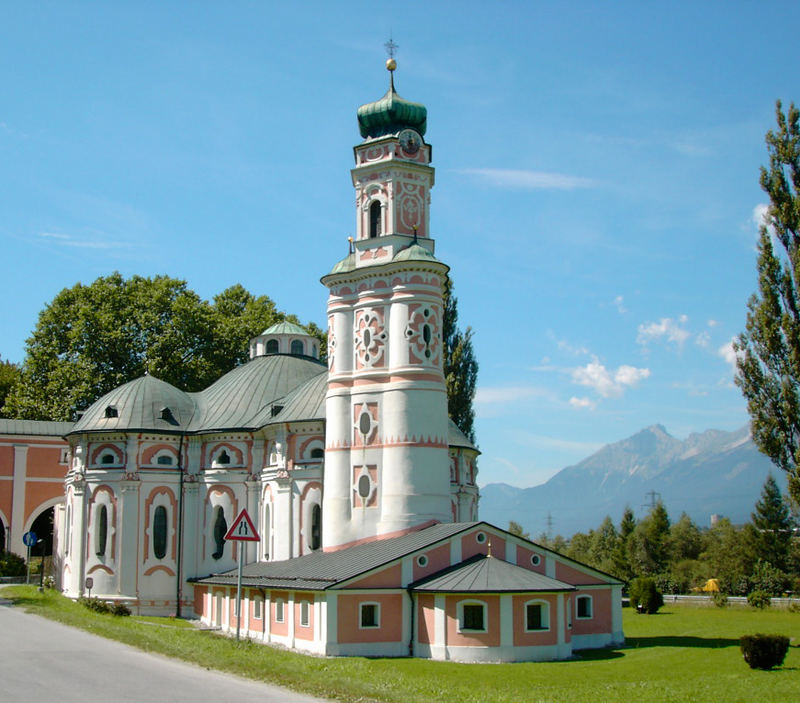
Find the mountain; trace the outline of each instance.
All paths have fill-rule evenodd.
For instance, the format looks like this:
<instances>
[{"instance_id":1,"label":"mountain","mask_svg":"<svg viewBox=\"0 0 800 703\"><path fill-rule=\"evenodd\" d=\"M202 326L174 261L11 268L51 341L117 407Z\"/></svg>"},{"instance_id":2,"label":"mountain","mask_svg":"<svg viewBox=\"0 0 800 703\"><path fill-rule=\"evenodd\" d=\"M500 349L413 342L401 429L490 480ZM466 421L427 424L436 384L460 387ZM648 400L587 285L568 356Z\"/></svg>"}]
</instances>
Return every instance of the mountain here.
<instances>
[{"instance_id":1,"label":"mountain","mask_svg":"<svg viewBox=\"0 0 800 703\"><path fill-rule=\"evenodd\" d=\"M767 475L772 472L785 492L785 475L757 450L746 426L734 432L711 430L693 434L683 441L673 438L662 425L652 425L624 440L605 446L579 463L561 470L544 484L524 489L501 483L489 484L481 489L480 518L501 526L507 525L509 520L517 521L534 537L546 531L548 512L552 520L552 534L570 535L597 527L607 514L618 524L625 506L630 504L638 518L647 513L651 490L659 494L674 521L685 511L700 526L708 526L712 514L722 514L736 523L748 521Z\"/></svg>"}]
</instances>

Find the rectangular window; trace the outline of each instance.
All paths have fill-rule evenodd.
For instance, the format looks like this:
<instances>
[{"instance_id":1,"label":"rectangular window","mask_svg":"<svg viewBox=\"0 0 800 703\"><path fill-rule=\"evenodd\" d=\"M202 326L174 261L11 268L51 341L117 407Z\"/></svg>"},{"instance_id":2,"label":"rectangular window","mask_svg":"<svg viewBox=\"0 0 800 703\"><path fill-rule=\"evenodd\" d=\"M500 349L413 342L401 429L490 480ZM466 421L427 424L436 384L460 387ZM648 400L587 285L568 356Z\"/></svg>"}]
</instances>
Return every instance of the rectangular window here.
<instances>
[{"instance_id":1,"label":"rectangular window","mask_svg":"<svg viewBox=\"0 0 800 703\"><path fill-rule=\"evenodd\" d=\"M468 604L463 606L462 630L485 630L484 613L484 606L480 604Z\"/></svg>"},{"instance_id":2,"label":"rectangular window","mask_svg":"<svg viewBox=\"0 0 800 703\"><path fill-rule=\"evenodd\" d=\"M239 605L238 600L234 595L231 599L233 602L233 613L234 617L239 617Z\"/></svg>"},{"instance_id":3,"label":"rectangular window","mask_svg":"<svg viewBox=\"0 0 800 703\"><path fill-rule=\"evenodd\" d=\"M309 601L301 601L300 608L300 625L303 627L308 627L310 622L310 606Z\"/></svg>"},{"instance_id":4,"label":"rectangular window","mask_svg":"<svg viewBox=\"0 0 800 703\"><path fill-rule=\"evenodd\" d=\"M581 596L577 598L577 618L592 618L592 600L590 596Z\"/></svg>"},{"instance_id":5,"label":"rectangular window","mask_svg":"<svg viewBox=\"0 0 800 703\"><path fill-rule=\"evenodd\" d=\"M545 629L543 622L543 606L540 604L530 604L526 606L526 630L538 630Z\"/></svg>"},{"instance_id":6,"label":"rectangular window","mask_svg":"<svg viewBox=\"0 0 800 703\"><path fill-rule=\"evenodd\" d=\"M279 623L284 622L284 603L283 599L277 599L275 603L275 621Z\"/></svg>"},{"instance_id":7,"label":"rectangular window","mask_svg":"<svg viewBox=\"0 0 800 703\"><path fill-rule=\"evenodd\" d=\"M379 617L379 605L376 603L362 603L360 606L360 628L377 628L380 626Z\"/></svg>"},{"instance_id":8,"label":"rectangular window","mask_svg":"<svg viewBox=\"0 0 800 703\"><path fill-rule=\"evenodd\" d=\"M262 619L262 609L263 599L259 596L254 599L253 604L253 615L254 619Z\"/></svg>"}]
</instances>

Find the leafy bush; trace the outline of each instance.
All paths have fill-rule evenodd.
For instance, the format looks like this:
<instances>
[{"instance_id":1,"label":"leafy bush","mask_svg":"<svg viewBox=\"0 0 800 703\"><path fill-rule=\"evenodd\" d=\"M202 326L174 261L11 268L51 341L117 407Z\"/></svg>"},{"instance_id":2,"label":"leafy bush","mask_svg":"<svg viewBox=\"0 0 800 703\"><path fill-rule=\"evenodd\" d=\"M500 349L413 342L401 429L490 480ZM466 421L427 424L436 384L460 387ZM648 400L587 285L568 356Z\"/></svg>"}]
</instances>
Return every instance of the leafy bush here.
<instances>
[{"instance_id":1,"label":"leafy bush","mask_svg":"<svg viewBox=\"0 0 800 703\"><path fill-rule=\"evenodd\" d=\"M759 590L755 590L747 595L747 600L749 605L755 608L763 609L771 606L771 599L770 594L765 591Z\"/></svg>"},{"instance_id":2,"label":"leafy bush","mask_svg":"<svg viewBox=\"0 0 800 703\"><path fill-rule=\"evenodd\" d=\"M771 635L758 633L754 635L745 635L740 638L740 648L746 661L751 668L770 669L783 663L789 646L789 638L781 635Z\"/></svg>"},{"instance_id":3,"label":"leafy bush","mask_svg":"<svg viewBox=\"0 0 800 703\"><path fill-rule=\"evenodd\" d=\"M800 613L800 603L797 602L793 600L788 604L787 608L788 612L793 613Z\"/></svg>"},{"instance_id":4,"label":"leafy bush","mask_svg":"<svg viewBox=\"0 0 800 703\"><path fill-rule=\"evenodd\" d=\"M120 602L115 602L111 607L111 613L116 616L131 616L131 611L124 603Z\"/></svg>"},{"instance_id":5,"label":"leafy bush","mask_svg":"<svg viewBox=\"0 0 800 703\"><path fill-rule=\"evenodd\" d=\"M759 559L755 565L750 578L752 590L757 591L763 591L775 596L779 596L790 587L790 579L788 575L768 562Z\"/></svg>"},{"instance_id":6,"label":"leafy bush","mask_svg":"<svg viewBox=\"0 0 800 703\"><path fill-rule=\"evenodd\" d=\"M0 576L9 576L13 577L26 575L26 567L24 559L18 555L12 552L0 551Z\"/></svg>"},{"instance_id":7,"label":"leafy bush","mask_svg":"<svg viewBox=\"0 0 800 703\"><path fill-rule=\"evenodd\" d=\"M711 597L713 604L720 608L725 608L728 604L728 597L725 593L719 592L713 592Z\"/></svg>"},{"instance_id":8,"label":"leafy bush","mask_svg":"<svg viewBox=\"0 0 800 703\"><path fill-rule=\"evenodd\" d=\"M640 613L651 614L656 613L663 604L663 597L661 593L657 588L654 579L647 577L639 577L632 582L630 586L630 596L631 606L637 609Z\"/></svg>"},{"instance_id":9,"label":"leafy bush","mask_svg":"<svg viewBox=\"0 0 800 703\"><path fill-rule=\"evenodd\" d=\"M112 606L105 601L101 600L96 597L89 598L85 597L78 598L79 603L90 610L99 613L108 613L112 612Z\"/></svg>"}]
</instances>

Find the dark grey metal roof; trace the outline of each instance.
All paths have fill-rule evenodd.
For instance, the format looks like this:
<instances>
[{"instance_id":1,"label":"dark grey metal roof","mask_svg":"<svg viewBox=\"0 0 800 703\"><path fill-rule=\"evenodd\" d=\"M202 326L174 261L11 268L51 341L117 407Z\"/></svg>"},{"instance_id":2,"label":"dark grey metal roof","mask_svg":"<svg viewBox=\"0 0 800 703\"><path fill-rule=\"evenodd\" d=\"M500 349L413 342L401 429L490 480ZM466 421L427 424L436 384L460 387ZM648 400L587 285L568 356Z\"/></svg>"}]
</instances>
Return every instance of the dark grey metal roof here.
<instances>
[{"instance_id":1,"label":"dark grey metal roof","mask_svg":"<svg viewBox=\"0 0 800 703\"><path fill-rule=\"evenodd\" d=\"M110 431L146 430L165 432L178 432L187 430L195 413L195 403L190 395L148 374L127 383L107 393L89 407L71 429L71 433L86 431ZM162 419L163 408L169 408L171 419ZM106 408L113 408L117 416L107 417Z\"/></svg>"},{"instance_id":2,"label":"dark grey metal roof","mask_svg":"<svg viewBox=\"0 0 800 703\"><path fill-rule=\"evenodd\" d=\"M471 449L479 453L480 453L478 449L469 439L457 426L452 420L448 418L448 445L451 447L459 447Z\"/></svg>"},{"instance_id":3,"label":"dark grey metal roof","mask_svg":"<svg viewBox=\"0 0 800 703\"><path fill-rule=\"evenodd\" d=\"M529 570L495 557L479 554L454 566L415 582L411 586L415 591L460 593L477 592L554 592L575 590L574 586Z\"/></svg>"},{"instance_id":4,"label":"dark grey metal roof","mask_svg":"<svg viewBox=\"0 0 800 703\"><path fill-rule=\"evenodd\" d=\"M333 552L319 552L283 561L253 563L243 567L243 585L253 587L322 590L330 588L407 555L429 547L437 542L474 527L480 522L438 524L400 537L376 540ZM201 583L216 584L236 584L237 570L232 570L222 574L217 574L197 580Z\"/></svg>"},{"instance_id":5,"label":"dark grey metal roof","mask_svg":"<svg viewBox=\"0 0 800 703\"><path fill-rule=\"evenodd\" d=\"M0 434L4 434L34 436L55 436L60 437L70 432L73 427L74 423L66 422L26 420L4 419L0 419Z\"/></svg>"},{"instance_id":6,"label":"dark grey metal roof","mask_svg":"<svg viewBox=\"0 0 800 703\"><path fill-rule=\"evenodd\" d=\"M265 420L264 424L301 421L306 420L325 420L325 404L327 389L328 373L324 372L310 379L277 403L283 405L283 409L274 417L269 420Z\"/></svg>"},{"instance_id":7,"label":"dark grey metal roof","mask_svg":"<svg viewBox=\"0 0 800 703\"><path fill-rule=\"evenodd\" d=\"M311 358L280 354L275 354L256 358L230 371L204 391L195 395L199 410L191 424L192 431L207 431L240 428L253 428L263 426L271 416L270 409L272 403L286 395L310 378L326 372L325 364Z\"/></svg>"}]
</instances>

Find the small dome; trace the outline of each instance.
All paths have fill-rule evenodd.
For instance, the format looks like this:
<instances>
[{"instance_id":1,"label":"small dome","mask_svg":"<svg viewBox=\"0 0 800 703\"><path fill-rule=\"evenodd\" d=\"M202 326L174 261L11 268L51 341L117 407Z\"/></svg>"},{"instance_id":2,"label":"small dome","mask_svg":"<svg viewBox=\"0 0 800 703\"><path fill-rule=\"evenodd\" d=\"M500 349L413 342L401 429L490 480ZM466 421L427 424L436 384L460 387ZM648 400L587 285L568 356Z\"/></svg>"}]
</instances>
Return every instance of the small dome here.
<instances>
[{"instance_id":1,"label":"small dome","mask_svg":"<svg viewBox=\"0 0 800 703\"><path fill-rule=\"evenodd\" d=\"M418 244L414 243L405 248L400 251L393 257L393 261L429 261L441 263L428 249Z\"/></svg>"},{"instance_id":2,"label":"small dome","mask_svg":"<svg viewBox=\"0 0 800 703\"><path fill-rule=\"evenodd\" d=\"M148 374L121 386L104 395L87 409L72 429L72 433L87 431L113 431L132 430L185 431L195 413L196 407L192 396Z\"/></svg>"},{"instance_id":3,"label":"small dome","mask_svg":"<svg viewBox=\"0 0 800 703\"><path fill-rule=\"evenodd\" d=\"M262 335L273 334L283 334L304 335L308 335L308 332L300 326L291 322L283 321L274 324L262 333Z\"/></svg>"},{"instance_id":4,"label":"small dome","mask_svg":"<svg viewBox=\"0 0 800 703\"><path fill-rule=\"evenodd\" d=\"M356 268L355 253L350 253L333 267L330 273L333 274L350 272Z\"/></svg>"}]
</instances>

